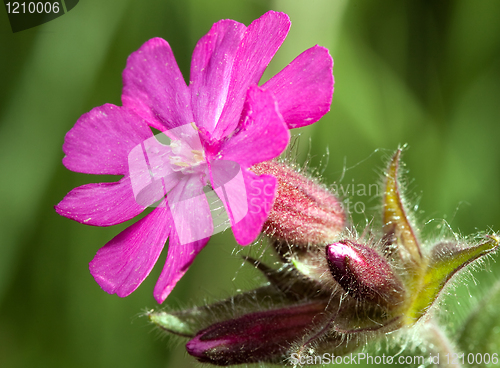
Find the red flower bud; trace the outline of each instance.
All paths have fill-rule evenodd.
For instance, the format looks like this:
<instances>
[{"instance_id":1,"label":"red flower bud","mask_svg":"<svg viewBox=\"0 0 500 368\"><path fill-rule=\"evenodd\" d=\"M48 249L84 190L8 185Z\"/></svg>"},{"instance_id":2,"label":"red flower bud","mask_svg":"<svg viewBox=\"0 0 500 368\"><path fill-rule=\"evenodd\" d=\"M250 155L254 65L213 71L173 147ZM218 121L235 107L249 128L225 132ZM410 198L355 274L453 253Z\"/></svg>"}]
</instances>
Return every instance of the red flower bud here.
<instances>
[{"instance_id":1,"label":"red flower bud","mask_svg":"<svg viewBox=\"0 0 500 368\"><path fill-rule=\"evenodd\" d=\"M324 311L327 304L323 301L277 309L251 313L237 318L216 323L201 331L191 340L187 343L186 348L189 354L195 357L201 362L224 366L227 365L258 362L279 363L285 359L292 343L300 339L317 321L318 315Z\"/></svg>"},{"instance_id":2,"label":"red flower bud","mask_svg":"<svg viewBox=\"0 0 500 368\"><path fill-rule=\"evenodd\" d=\"M345 224L345 214L338 198L327 190L324 186L296 171L288 165L274 161L266 161L253 166L252 170L258 174L271 174L278 180L278 187L273 207L263 228L264 232L275 239L296 245L325 244L331 243L344 228Z\"/></svg>"},{"instance_id":3,"label":"red flower bud","mask_svg":"<svg viewBox=\"0 0 500 368\"><path fill-rule=\"evenodd\" d=\"M383 306L393 306L401 303L404 296L404 289L402 283L393 271L391 266L386 259L375 250L366 246L355 243L349 240L343 240L326 247L326 257L332 274L335 279L349 295L359 300L370 301Z\"/></svg>"}]
</instances>

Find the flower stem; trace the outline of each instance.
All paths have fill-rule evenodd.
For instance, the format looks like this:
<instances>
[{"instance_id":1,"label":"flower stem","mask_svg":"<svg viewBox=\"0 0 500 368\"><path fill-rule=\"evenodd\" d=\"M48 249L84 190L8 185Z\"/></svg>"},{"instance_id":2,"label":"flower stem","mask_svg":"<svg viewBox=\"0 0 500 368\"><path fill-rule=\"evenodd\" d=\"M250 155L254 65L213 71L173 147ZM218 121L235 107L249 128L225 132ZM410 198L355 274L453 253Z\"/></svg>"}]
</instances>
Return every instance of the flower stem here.
<instances>
[{"instance_id":1,"label":"flower stem","mask_svg":"<svg viewBox=\"0 0 500 368\"><path fill-rule=\"evenodd\" d=\"M436 367L445 368L451 367L458 368L462 367L461 360L462 354L456 350L452 343L445 334L441 327L433 320L430 320L426 325L426 339L428 342L429 349L432 355L432 362Z\"/></svg>"}]
</instances>

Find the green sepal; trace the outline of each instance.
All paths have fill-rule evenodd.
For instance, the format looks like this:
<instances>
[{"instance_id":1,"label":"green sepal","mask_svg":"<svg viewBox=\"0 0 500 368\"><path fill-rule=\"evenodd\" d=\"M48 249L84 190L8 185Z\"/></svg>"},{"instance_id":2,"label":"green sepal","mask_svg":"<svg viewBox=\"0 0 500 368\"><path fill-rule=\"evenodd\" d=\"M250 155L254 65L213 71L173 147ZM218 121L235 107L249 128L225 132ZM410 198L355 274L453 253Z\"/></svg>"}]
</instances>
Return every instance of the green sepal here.
<instances>
[{"instance_id":1,"label":"green sepal","mask_svg":"<svg viewBox=\"0 0 500 368\"><path fill-rule=\"evenodd\" d=\"M178 313L169 313L164 311L160 311L156 312L153 310L146 313L152 323L156 325L162 329L173 334L185 337L194 337L197 331L194 324L192 320L190 324L189 318L185 318L188 316L183 316L175 315Z\"/></svg>"},{"instance_id":2,"label":"green sepal","mask_svg":"<svg viewBox=\"0 0 500 368\"><path fill-rule=\"evenodd\" d=\"M205 303L204 305L178 311L157 311L151 310L146 314L152 323L166 331L180 336L189 337L193 337L200 330L216 322L236 317L243 314L254 312L261 309L271 308L288 304L284 294L273 285L269 285L250 291L244 292L223 300L211 304Z\"/></svg>"},{"instance_id":3,"label":"green sepal","mask_svg":"<svg viewBox=\"0 0 500 368\"><path fill-rule=\"evenodd\" d=\"M268 280L268 285L250 291L246 291L221 301L179 311L149 311L147 315L152 323L164 330L173 334L186 337L194 337L198 331L216 322L237 318L242 315L268 309L275 309L293 305L304 300L319 299L339 299L333 297L320 288L316 282L298 275L297 271L292 267L283 267L277 270L271 268L261 262L250 257L246 257L247 261L264 274Z\"/></svg>"},{"instance_id":4,"label":"green sepal","mask_svg":"<svg viewBox=\"0 0 500 368\"><path fill-rule=\"evenodd\" d=\"M391 249L395 249L398 253L403 263L407 267L417 269L422 262L422 255L418 240L408 218L401 194L401 190L399 182L399 176L400 158L402 150L400 147L391 160L385 174L386 177L385 184L383 204L383 230L386 241L387 253L391 253Z\"/></svg>"},{"instance_id":5,"label":"green sepal","mask_svg":"<svg viewBox=\"0 0 500 368\"><path fill-rule=\"evenodd\" d=\"M180 336L189 337L194 337L197 332L216 321L232 317L235 313L234 306L238 305L240 311L248 308L263 296L276 294L276 288L269 286L249 292L243 293L221 301L212 304L208 304L179 311L149 311L147 315L152 323L166 331Z\"/></svg>"},{"instance_id":6,"label":"green sepal","mask_svg":"<svg viewBox=\"0 0 500 368\"><path fill-rule=\"evenodd\" d=\"M450 242L437 244L432 251L423 279L416 297L413 302L406 316L415 321L419 319L428 309L434 302L445 285L455 273L477 259L496 250L498 247L500 239L497 235L489 235L487 241L474 246L465 247Z\"/></svg>"}]
</instances>

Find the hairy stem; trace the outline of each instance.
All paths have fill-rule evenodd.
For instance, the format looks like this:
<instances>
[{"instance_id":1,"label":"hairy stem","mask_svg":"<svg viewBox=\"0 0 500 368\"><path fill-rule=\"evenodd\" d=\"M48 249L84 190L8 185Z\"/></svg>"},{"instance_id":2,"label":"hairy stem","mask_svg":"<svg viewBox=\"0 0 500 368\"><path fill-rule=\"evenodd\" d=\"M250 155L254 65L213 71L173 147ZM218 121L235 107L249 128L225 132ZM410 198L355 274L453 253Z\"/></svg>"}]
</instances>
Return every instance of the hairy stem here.
<instances>
[{"instance_id":1,"label":"hairy stem","mask_svg":"<svg viewBox=\"0 0 500 368\"><path fill-rule=\"evenodd\" d=\"M462 359L463 355L458 351L445 334L441 327L437 325L435 321L431 320L426 325L426 336L432 356L432 362L436 367L449 368L447 367L462 368Z\"/></svg>"}]
</instances>

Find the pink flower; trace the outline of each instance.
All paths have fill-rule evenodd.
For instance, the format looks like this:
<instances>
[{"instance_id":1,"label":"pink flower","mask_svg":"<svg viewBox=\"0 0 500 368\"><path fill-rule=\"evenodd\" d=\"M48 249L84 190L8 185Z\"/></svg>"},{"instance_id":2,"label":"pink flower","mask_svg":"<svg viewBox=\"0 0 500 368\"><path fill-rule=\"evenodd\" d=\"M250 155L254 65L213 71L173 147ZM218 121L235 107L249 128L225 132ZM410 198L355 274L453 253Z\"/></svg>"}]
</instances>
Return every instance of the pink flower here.
<instances>
[{"instance_id":1,"label":"pink flower","mask_svg":"<svg viewBox=\"0 0 500 368\"><path fill-rule=\"evenodd\" d=\"M209 184L225 205L237 243L248 245L259 235L273 202L277 180L269 175L257 175L248 169L255 164L277 157L288 146L289 129L314 123L329 111L333 89L332 60L325 48L315 46L302 53L277 75L260 87L256 86L265 69L285 38L291 23L286 14L269 11L247 27L232 20L220 20L198 43L193 53L189 87L184 81L168 43L160 38L151 39L129 57L123 75L122 106L103 105L82 116L67 134L63 148L66 155L62 161L68 169L82 173L124 175L118 182L90 184L73 189L55 208L59 214L84 224L99 226L109 226L124 222L138 215L154 202L159 203L154 210L118 235L99 250L90 264L90 272L105 291L124 297L133 292L147 276L156 262L168 238L169 244L166 263L155 287L154 296L159 303L163 302L214 232L209 204L202 189ZM171 139L171 145L160 144L154 137L150 127L158 129Z\"/></svg>"}]
</instances>

